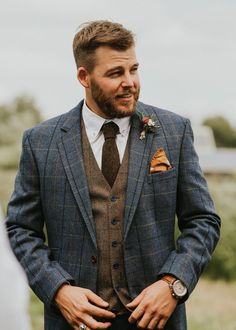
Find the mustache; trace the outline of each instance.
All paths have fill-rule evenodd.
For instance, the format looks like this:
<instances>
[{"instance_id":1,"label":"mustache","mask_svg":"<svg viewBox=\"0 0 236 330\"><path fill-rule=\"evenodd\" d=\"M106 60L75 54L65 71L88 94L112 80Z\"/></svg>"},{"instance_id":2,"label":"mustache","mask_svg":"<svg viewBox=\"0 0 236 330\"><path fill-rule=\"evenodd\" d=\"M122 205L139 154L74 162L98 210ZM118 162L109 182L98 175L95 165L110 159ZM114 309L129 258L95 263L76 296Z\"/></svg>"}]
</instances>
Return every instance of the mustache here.
<instances>
[{"instance_id":1,"label":"mustache","mask_svg":"<svg viewBox=\"0 0 236 330\"><path fill-rule=\"evenodd\" d=\"M116 97L127 97L132 95L136 95L138 92L138 90L136 89L128 89L130 90L126 90L122 93L116 95Z\"/></svg>"}]
</instances>

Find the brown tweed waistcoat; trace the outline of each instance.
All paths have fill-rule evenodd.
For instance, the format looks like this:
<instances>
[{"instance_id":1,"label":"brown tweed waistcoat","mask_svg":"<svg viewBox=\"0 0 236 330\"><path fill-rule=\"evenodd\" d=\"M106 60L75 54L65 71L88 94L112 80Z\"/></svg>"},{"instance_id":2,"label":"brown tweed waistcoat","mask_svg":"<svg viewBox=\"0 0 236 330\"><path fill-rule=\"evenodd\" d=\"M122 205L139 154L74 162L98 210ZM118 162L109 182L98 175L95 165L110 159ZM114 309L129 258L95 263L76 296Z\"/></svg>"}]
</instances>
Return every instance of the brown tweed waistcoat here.
<instances>
[{"instance_id":1,"label":"brown tweed waistcoat","mask_svg":"<svg viewBox=\"0 0 236 330\"><path fill-rule=\"evenodd\" d=\"M96 235L98 250L98 267L97 294L103 299L109 303L109 310L119 313L123 313L128 310L124 307L130 301L125 274L123 252L123 223L125 200L125 194L127 185L129 153L129 142L127 144L124 156L114 184L112 188L109 185L98 166L91 147L87 137L83 122L82 123L82 140L84 163L90 195L93 214L96 230Z\"/></svg>"}]
</instances>

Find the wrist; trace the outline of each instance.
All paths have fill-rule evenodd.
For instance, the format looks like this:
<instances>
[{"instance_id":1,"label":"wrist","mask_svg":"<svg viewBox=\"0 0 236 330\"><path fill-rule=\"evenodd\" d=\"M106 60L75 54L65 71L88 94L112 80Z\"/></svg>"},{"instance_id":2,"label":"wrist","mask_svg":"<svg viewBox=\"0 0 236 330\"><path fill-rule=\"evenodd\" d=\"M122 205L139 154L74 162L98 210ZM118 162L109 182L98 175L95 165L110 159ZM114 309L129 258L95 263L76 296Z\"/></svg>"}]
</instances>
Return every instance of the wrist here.
<instances>
[{"instance_id":1,"label":"wrist","mask_svg":"<svg viewBox=\"0 0 236 330\"><path fill-rule=\"evenodd\" d=\"M68 282L64 282L58 289L55 295L55 296L54 300L57 305L59 305L61 297L63 296L65 291L70 285L70 283Z\"/></svg>"},{"instance_id":2,"label":"wrist","mask_svg":"<svg viewBox=\"0 0 236 330\"><path fill-rule=\"evenodd\" d=\"M180 300L184 298L184 297L187 293L187 288L183 282L175 277L171 275L165 275L160 279L167 283L169 287L171 295L177 300Z\"/></svg>"}]
</instances>

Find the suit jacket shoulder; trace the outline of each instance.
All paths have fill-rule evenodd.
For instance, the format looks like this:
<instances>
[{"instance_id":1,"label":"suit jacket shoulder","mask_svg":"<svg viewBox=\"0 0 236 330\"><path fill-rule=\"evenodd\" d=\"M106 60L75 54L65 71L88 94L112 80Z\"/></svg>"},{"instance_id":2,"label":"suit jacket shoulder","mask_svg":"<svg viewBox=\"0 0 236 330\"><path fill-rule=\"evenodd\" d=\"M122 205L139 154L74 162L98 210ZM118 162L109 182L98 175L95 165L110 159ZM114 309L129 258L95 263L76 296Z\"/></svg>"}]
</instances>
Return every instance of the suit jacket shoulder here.
<instances>
[{"instance_id":1,"label":"suit jacket shoulder","mask_svg":"<svg viewBox=\"0 0 236 330\"><path fill-rule=\"evenodd\" d=\"M155 116L159 118L162 122L167 124L172 122L187 123L185 122L190 120L180 115L169 110L160 108L155 106L146 104L142 102L138 102L138 111L142 112L142 111L151 115L153 114Z\"/></svg>"},{"instance_id":2,"label":"suit jacket shoulder","mask_svg":"<svg viewBox=\"0 0 236 330\"><path fill-rule=\"evenodd\" d=\"M61 115L54 117L43 122L25 131L23 140L28 138L33 147L35 143L39 147L45 147L49 145L55 137L58 137L58 134L61 128L66 130L75 125L79 124L80 113L82 106L82 100L78 105L69 111Z\"/></svg>"},{"instance_id":3,"label":"suit jacket shoulder","mask_svg":"<svg viewBox=\"0 0 236 330\"><path fill-rule=\"evenodd\" d=\"M141 102L138 102L138 111L144 113L153 117L157 124L161 126L165 137L170 143L175 144L181 141L186 129L186 126L191 126L190 124L190 120L180 115L170 111L150 105L145 104ZM192 130L190 129L189 133L192 135Z\"/></svg>"}]
</instances>

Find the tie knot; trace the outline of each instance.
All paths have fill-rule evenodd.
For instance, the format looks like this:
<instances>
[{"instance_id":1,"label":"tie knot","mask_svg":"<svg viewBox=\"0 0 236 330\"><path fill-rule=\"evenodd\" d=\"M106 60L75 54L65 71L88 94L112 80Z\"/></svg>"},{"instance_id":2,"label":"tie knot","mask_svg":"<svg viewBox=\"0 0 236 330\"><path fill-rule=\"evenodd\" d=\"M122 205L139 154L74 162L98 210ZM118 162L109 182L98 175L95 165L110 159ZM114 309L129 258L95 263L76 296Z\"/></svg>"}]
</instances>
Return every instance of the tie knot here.
<instances>
[{"instance_id":1,"label":"tie knot","mask_svg":"<svg viewBox=\"0 0 236 330\"><path fill-rule=\"evenodd\" d=\"M119 133L119 129L118 125L111 121L107 123L102 125L101 131L103 132L105 140L111 138L116 138L116 135Z\"/></svg>"}]
</instances>

